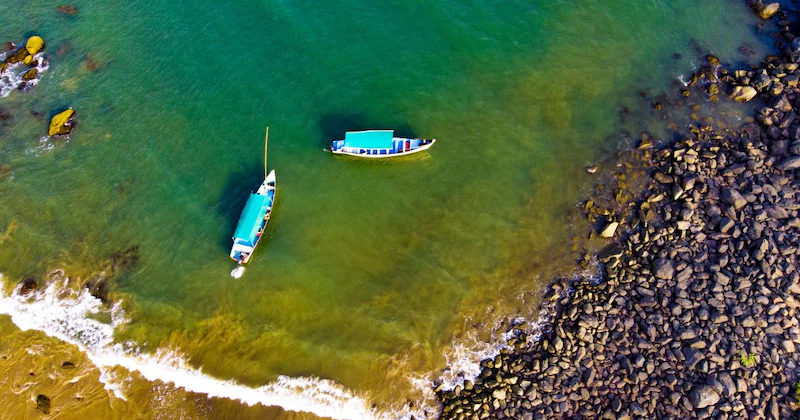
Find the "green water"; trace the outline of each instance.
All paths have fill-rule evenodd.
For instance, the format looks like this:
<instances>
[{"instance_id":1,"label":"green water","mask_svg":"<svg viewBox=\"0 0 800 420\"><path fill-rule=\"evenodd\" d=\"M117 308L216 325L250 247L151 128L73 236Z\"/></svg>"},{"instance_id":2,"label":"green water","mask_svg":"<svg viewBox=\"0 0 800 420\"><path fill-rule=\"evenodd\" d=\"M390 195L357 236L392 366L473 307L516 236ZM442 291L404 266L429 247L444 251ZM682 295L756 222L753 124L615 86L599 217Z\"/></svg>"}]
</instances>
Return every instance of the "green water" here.
<instances>
[{"instance_id":1,"label":"green water","mask_svg":"<svg viewBox=\"0 0 800 420\"><path fill-rule=\"evenodd\" d=\"M227 4L211 1L76 1L78 16L59 15L52 1L0 2L2 41L21 41L35 32L45 38L51 67L35 89L0 99L0 107L15 115L0 131L0 164L9 164L13 173L0 180L0 225L18 224L12 238L0 244L0 271L13 278L39 276L52 267L88 267L120 249L139 245L141 261L115 284L116 296L124 298L133 320L118 336L151 347L173 345L209 374L253 385L268 383L278 375L326 377L392 405L409 396L406 376L441 370L445 353L468 319L484 335L498 318L520 314L519 293L539 290L551 274L570 270L574 255L569 252L570 227L564 217L593 181L583 168L606 158L618 147L620 129L642 130L647 112L623 125L618 117L621 106L645 110L650 99L640 96L674 89L674 80L698 63L703 52L714 52L727 64L748 59L735 50L744 42L758 46L755 35L744 29L756 21L738 1L473 1L295 2L246 0ZM230 279L229 240L247 193L261 182L263 129L270 125L269 166L278 173L278 202L265 239L241 280ZM401 134L439 139L431 151L395 161L366 162L327 155L322 148L349 129L394 128ZM52 139L50 151L40 142L49 116L69 105L77 111L79 125L68 142ZM87 69L87 57L100 65L94 72Z\"/></svg>"}]
</instances>

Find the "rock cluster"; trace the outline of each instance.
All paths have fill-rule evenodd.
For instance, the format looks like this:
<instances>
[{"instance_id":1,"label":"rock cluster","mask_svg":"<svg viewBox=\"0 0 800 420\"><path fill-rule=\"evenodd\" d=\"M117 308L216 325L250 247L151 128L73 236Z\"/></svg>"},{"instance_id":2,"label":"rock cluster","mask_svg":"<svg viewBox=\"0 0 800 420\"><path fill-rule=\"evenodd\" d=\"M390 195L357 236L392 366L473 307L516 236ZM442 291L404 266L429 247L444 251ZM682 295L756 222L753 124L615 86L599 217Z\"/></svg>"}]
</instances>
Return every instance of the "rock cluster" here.
<instances>
[{"instance_id":1,"label":"rock cluster","mask_svg":"<svg viewBox=\"0 0 800 420\"><path fill-rule=\"evenodd\" d=\"M619 240L598 253L603 279L574 279L555 282L545 303L552 314L539 340L529 342L520 336L509 350L483 362L480 376L452 390L436 390L442 405L442 419L524 419L577 418L607 419L658 418L773 419L800 418L795 386L798 382L800 331L800 152L800 93L796 60L791 47L784 58L774 57L756 71L723 72L722 83L734 92L733 99L748 101L759 95L769 105L759 110L755 122L732 132L693 127L682 140L658 150L640 151L651 169L652 179L624 214L615 214L626 229ZM610 223L602 237L614 237Z\"/></svg>"},{"instance_id":2,"label":"rock cluster","mask_svg":"<svg viewBox=\"0 0 800 420\"><path fill-rule=\"evenodd\" d=\"M41 73L47 69L47 64L43 57L42 51L44 50L45 46L44 40L38 36L31 36L26 42L24 46L17 48L13 43L6 43L6 53L0 53L0 97L5 96L11 91L15 89L24 89L35 85Z\"/></svg>"},{"instance_id":3,"label":"rock cluster","mask_svg":"<svg viewBox=\"0 0 800 420\"><path fill-rule=\"evenodd\" d=\"M26 65L31 69L34 69L39 65L35 55L43 50L45 45L43 39L38 36L32 36L27 41L25 46L19 48L12 53L7 54L4 60L0 64L0 72L6 71L12 64L22 63Z\"/></svg>"}]
</instances>

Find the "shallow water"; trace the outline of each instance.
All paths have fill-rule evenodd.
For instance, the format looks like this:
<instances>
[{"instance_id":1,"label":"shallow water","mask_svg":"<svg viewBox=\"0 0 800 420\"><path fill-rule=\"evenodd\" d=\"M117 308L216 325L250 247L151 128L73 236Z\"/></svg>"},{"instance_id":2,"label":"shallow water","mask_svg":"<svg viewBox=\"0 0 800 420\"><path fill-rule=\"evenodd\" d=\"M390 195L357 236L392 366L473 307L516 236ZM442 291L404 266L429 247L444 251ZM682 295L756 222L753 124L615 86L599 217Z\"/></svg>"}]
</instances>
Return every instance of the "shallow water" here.
<instances>
[{"instance_id":1,"label":"shallow water","mask_svg":"<svg viewBox=\"0 0 800 420\"><path fill-rule=\"evenodd\" d=\"M117 341L133 341L146 349L179 348L192 365L214 376L252 386L268 384L280 375L329 379L389 410L419 396L408 380L442 370L447 352L470 334L486 340L499 319L531 314L519 296L528 291L533 297L553 274L571 272L575 256L569 246L573 230L565 216L593 180L583 168L607 158L621 143L620 130L638 131L660 116L638 113L620 122L620 108L643 109L711 51L728 64L749 59L735 50L745 42L760 49L750 13L739 1L571 1L314 2L313 7L278 1L246 1L228 4L206 1L76 2L78 16L59 15L51 1L34 0L19 9L17 3L0 0L0 25L7 40L20 42L33 32L46 38L50 67L38 86L27 92L13 92L0 103L14 118L0 127L0 164L10 164L11 173L0 179L0 225L18 227L0 246L0 271L9 279L39 278L56 266L75 273L91 273L103 258L134 245L140 248L140 261L117 281L113 297L121 299L131 320L115 332ZM232 281L227 256L231 235L247 192L260 183L263 129L270 125L269 166L278 172L278 202L267 237L241 279ZM394 128L400 134L439 139L431 151L395 161L367 162L330 156L321 150L347 129ZM75 107L80 125L70 138L41 141L49 116L69 106ZM215 407L234 417L240 408L219 403Z\"/></svg>"}]
</instances>

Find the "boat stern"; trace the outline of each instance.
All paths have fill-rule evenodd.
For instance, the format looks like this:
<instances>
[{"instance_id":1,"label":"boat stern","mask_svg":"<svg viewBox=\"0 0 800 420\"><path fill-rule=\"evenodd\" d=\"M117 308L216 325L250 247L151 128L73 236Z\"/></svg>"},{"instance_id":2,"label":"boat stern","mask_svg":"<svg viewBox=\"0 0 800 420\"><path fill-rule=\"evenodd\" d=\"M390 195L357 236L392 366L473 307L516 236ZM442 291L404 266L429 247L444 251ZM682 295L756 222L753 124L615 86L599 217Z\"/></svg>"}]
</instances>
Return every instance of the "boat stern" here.
<instances>
[{"instance_id":1,"label":"boat stern","mask_svg":"<svg viewBox=\"0 0 800 420\"><path fill-rule=\"evenodd\" d=\"M231 250L230 254L230 258L237 263L244 264L248 263L251 257L255 247L249 245L245 243L240 239L234 238L234 244Z\"/></svg>"},{"instance_id":2,"label":"boat stern","mask_svg":"<svg viewBox=\"0 0 800 420\"><path fill-rule=\"evenodd\" d=\"M344 146L344 140L335 140L333 141L332 141L330 150L334 153L341 153Z\"/></svg>"}]
</instances>

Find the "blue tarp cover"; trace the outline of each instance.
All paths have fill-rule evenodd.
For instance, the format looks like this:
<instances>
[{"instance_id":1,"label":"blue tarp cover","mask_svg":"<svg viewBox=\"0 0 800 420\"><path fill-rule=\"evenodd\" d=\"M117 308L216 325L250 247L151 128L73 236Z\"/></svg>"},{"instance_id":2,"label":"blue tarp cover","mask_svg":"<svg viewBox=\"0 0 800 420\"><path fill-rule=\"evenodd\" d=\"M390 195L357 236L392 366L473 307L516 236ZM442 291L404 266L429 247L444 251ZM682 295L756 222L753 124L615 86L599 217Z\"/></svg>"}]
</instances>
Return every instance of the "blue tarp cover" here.
<instances>
[{"instance_id":1,"label":"blue tarp cover","mask_svg":"<svg viewBox=\"0 0 800 420\"><path fill-rule=\"evenodd\" d=\"M352 148L371 149L389 149L393 147L393 130L369 130L371 131L347 132L344 141L344 147Z\"/></svg>"},{"instance_id":2,"label":"blue tarp cover","mask_svg":"<svg viewBox=\"0 0 800 420\"><path fill-rule=\"evenodd\" d=\"M264 216L271 203L271 197L255 194L251 194L243 210L234 234L234 239L243 239L250 247L255 245L257 238L257 234L262 225ZM269 194L274 194L271 190Z\"/></svg>"}]
</instances>

